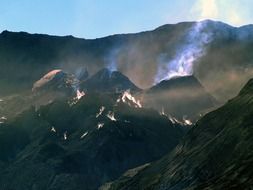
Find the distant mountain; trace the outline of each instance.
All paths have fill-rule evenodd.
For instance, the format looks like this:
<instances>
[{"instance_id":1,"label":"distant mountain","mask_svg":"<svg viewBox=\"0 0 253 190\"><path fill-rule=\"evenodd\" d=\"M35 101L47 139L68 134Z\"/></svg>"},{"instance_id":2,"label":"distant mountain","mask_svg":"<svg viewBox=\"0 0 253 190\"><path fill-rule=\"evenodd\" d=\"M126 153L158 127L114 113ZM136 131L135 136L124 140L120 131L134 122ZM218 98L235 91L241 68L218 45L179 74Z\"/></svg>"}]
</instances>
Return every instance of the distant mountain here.
<instances>
[{"instance_id":1,"label":"distant mountain","mask_svg":"<svg viewBox=\"0 0 253 190\"><path fill-rule=\"evenodd\" d=\"M38 76L37 81L35 81L32 88L22 93L12 95L4 97L1 102L0 117L3 116L9 119L14 118L19 114L28 109L32 106L35 106L37 110L41 105L46 105L53 102L53 101L63 99L76 97L78 93L83 93L79 89L80 80L85 80L88 76L87 72L81 69L78 75L71 74L59 69L54 70L50 71L42 76Z\"/></svg>"},{"instance_id":2,"label":"distant mountain","mask_svg":"<svg viewBox=\"0 0 253 190\"><path fill-rule=\"evenodd\" d=\"M92 40L75 38L72 36L61 37L37 34L30 34L23 32L13 32L3 31L0 35L0 96L8 95L30 89L35 81L49 71L58 68L70 73L74 73L81 67L86 67L91 75L114 62L120 72L129 77L135 84L141 88L149 88L153 83L159 69L159 66L164 67L177 56L186 44L198 41L198 40L189 41L188 36L192 28L198 30L197 26L204 26L202 39L206 42L200 51L202 55L194 64L194 75L203 85L208 92L220 101L225 102L238 93L242 86L252 75L253 56L251 52L253 45L253 26L249 25L240 27L233 27L224 23L207 20L200 22L186 22L170 25L164 25L152 31L143 32L134 34L115 35Z\"/></svg>"},{"instance_id":3,"label":"distant mountain","mask_svg":"<svg viewBox=\"0 0 253 190\"><path fill-rule=\"evenodd\" d=\"M253 145L253 132L252 128L253 124L252 120L253 108L252 97L253 99L253 79L251 79L240 92L238 96L231 100L222 107L204 116L186 135L181 143L175 148L173 152L148 166L140 167L129 171L117 181L112 184L105 185L103 189L119 189L123 190L128 189L151 189L155 190L162 189L236 189L249 189L253 187L252 169L253 159L253 153L252 149Z\"/></svg>"},{"instance_id":4,"label":"distant mountain","mask_svg":"<svg viewBox=\"0 0 253 190\"><path fill-rule=\"evenodd\" d=\"M78 100L70 99L65 99L57 100L36 110L33 107L14 118L6 120L4 123L0 123L0 190L13 189L18 190L31 189L36 190L43 189L56 190L65 189L72 190L96 189L104 183L115 179L128 169L153 161L161 157L166 153L171 151L178 143L186 131L185 127L152 109L147 109L134 106L136 104L129 104L133 99L129 93L127 96L120 94L88 93Z\"/></svg>"},{"instance_id":5,"label":"distant mountain","mask_svg":"<svg viewBox=\"0 0 253 190\"><path fill-rule=\"evenodd\" d=\"M197 79L193 76L187 76L183 77L179 77L173 78L169 80L164 80L147 90L141 95L143 104L148 107L153 107L157 109L173 116L179 119L187 118L192 120L196 120L210 109L212 109L216 106L216 102L214 98L209 94L208 94L204 88Z\"/></svg>"},{"instance_id":6,"label":"distant mountain","mask_svg":"<svg viewBox=\"0 0 253 190\"><path fill-rule=\"evenodd\" d=\"M180 77L175 77L171 79L167 80L164 80L155 85L148 90L147 93L154 93L159 92L165 90L171 90L179 88L186 88L186 87L190 88L194 90L201 88L203 89L203 87L200 83L196 77L192 76L184 76L182 77L178 76Z\"/></svg>"},{"instance_id":7,"label":"distant mountain","mask_svg":"<svg viewBox=\"0 0 253 190\"><path fill-rule=\"evenodd\" d=\"M94 92L121 92L126 90L130 90L135 92L140 90L137 86L130 81L126 76L117 71L111 71L108 69L105 68L99 71L81 84L80 87L82 89L85 91Z\"/></svg>"}]
</instances>

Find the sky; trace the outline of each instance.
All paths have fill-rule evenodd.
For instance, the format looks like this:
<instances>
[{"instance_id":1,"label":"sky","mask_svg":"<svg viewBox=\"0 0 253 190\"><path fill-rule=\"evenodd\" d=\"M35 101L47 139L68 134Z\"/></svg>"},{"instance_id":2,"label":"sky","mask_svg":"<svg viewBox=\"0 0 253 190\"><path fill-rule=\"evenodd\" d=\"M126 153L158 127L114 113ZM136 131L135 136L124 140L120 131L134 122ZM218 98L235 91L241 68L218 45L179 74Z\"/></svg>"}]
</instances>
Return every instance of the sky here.
<instances>
[{"instance_id":1,"label":"sky","mask_svg":"<svg viewBox=\"0 0 253 190\"><path fill-rule=\"evenodd\" d=\"M219 20L235 26L239 26L247 24L253 24L253 0L0 0L0 31L6 30L13 31L23 31L31 33L39 33L64 36L65 35L71 35L82 38L90 39L97 38L120 33L134 33L142 31L151 30L165 24L171 24L186 21L197 21L207 19Z\"/></svg>"}]
</instances>

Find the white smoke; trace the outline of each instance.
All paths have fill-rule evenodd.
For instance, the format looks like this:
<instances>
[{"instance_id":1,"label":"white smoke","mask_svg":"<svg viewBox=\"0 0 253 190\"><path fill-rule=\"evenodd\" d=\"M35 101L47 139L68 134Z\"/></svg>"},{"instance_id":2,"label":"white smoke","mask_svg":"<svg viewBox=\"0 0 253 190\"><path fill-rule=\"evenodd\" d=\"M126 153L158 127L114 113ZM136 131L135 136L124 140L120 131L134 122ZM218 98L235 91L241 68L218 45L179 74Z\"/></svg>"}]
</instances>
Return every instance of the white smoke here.
<instances>
[{"instance_id":1,"label":"white smoke","mask_svg":"<svg viewBox=\"0 0 253 190\"><path fill-rule=\"evenodd\" d=\"M155 81L153 82L157 83L163 80L168 80L174 77L179 76L183 76L192 75L193 73L193 65L196 60L205 54L205 49L206 45L212 41L212 34L209 32L205 31L206 21L201 21L203 22L198 22L191 27L187 32L185 39L185 41L183 45L177 49L176 53L172 60L167 60L166 53L161 54L158 61L159 63L158 71L155 77Z\"/></svg>"},{"instance_id":2,"label":"white smoke","mask_svg":"<svg viewBox=\"0 0 253 190\"><path fill-rule=\"evenodd\" d=\"M118 67L117 61L117 57L120 50L120 48L113 48L108 54L105 58L104 61L105 59L107 69L111 71L111 72L116 71L118 70L117 65Z\"/></svg>"},{"instance_id":3,"label":"white smoke","mask_svg":"<svg viewBox=\"0 0 253 190\"><path fill-rule=\"evenodd\" d=\"M88 70L86 67L80 67L78 68L77 68L74 74L76 79L80 82L81 81L83 81L87 79L89 75Z\"/></svg>"},{"instance_id":4,"label":"white smoke","mask_svg":"<svg viewBox=\"0 0 253 190\"><path fill-rule=\"evenodd\" d=\"M200 11L199 12L200 19L217 19L219 13L218 8L218 6L216 0L199 0L197 4L196 5L196 11Z\"/></svg>"},{"instance_id":5,"label":"white smoke","mask_svg":"<svg viewBox=\"0 0 253 190\"><path fill-rule=\"evenodd\" d=\"M247 23L251 23L251 18L249 13L252 11L251 8L251 4L252 4L251 0L239 0L241 1L235 0L197 0L191 12L194 15L200 20L208 19L221 20L227 23L231 24L235 26L239 26Z\"/></svg>"}]
</instances>

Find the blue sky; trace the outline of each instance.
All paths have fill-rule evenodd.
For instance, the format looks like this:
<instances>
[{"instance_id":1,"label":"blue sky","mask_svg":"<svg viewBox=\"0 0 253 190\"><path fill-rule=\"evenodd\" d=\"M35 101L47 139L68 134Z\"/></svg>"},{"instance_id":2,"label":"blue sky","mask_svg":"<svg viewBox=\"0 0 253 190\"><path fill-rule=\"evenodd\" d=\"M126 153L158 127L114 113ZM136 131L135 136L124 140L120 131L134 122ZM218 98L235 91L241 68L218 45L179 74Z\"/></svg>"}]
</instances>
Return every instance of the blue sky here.
<instances>
[{"instance_id":1,"label":"blue sky","mask_svg":"<svg viewBox=\"0 0 253 190\"><path fill-rule=\"evenodd\" d=\"M4 30L17 31L26 31L32 33L44 33L54 35L73 35L77 37L88 38L96 38L118 33L130 33L154 29L163 24L197 20L210 19L219 20L237 26L253 23L253 0L123 0L34 0L0 0L0 31Z\"/></svg>"}]
</instances>

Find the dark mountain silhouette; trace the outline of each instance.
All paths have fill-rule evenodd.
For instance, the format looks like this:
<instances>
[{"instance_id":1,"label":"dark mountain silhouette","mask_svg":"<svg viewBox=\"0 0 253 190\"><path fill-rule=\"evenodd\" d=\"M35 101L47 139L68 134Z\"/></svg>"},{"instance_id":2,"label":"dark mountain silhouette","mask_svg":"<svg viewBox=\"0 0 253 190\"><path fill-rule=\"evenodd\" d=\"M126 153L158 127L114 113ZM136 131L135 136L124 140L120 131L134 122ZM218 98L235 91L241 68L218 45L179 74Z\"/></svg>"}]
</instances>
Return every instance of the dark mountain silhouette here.
<instances>
[{"instance_id":1,"label":"dark mountain silhouette","mask_svg":"<svg viewBox=\"0 0 253 190\"><path fill-rule=\"evenodd\" d=\"M104 184L103 189L215 189L248 189L253 186L252 175L252 120L253 110L252 99L253 79L240 91L242 87L253 74L253 25L233 27L221 22L207 20L199 22L188 22L162 26L152 31L130 34L115 35L91 40L66 36L62 37L28 33L3 31L0 36L0 189L7 190L34 190L47 189L52 190L65 189L70 190L95 189ZM165 80L170 74L174 75L173 69L180 64L179 73L185 74L183 67L188 65L194 57L198 57L193 64L193 75ZM212 111L217 103L227 103L216 111ZM238 97L226 102L237 93ZM112 66L118 71L109 70ZM186 55L181 57L182 52Z\"/></svg>"},{"instance_id":2,"label":"dark mountain silhouette","mask_svg":"<svg viewBox=\"0 0 253 190\"><path fill-rule=\"evenodd\" d=\"M216 105L216 101L211 95L206 92L204 88L197 79L193 76L187 76L181 77L173 78L169 80L164 80L144 92L141 96L142 101L144 105L148 107L152 107L171 115L179 119L187 118L193 120L199 119L201 114L202 115L210 109L213 109Z\"/></svg>"},{"instance_id":3,"label":"dark mountain silhouette","mask_svg":"<svg viewBox=\"0 0 253 190\"><path fill-rule=\"evenodd\" d=\"M56 101L37 110L31 108L19 115L14 119L9 120L4 123L0 124L0 189L13 189L17 190L30 189L71 189L75 190L82 189L96 189L101 184L119 177L126 170L151 161L156 160L175 147L185 132L185 128L177 123L173 123L166 117L151 109L138 108L132 107L122 101L117 101L121 96L117 94L88 93L78 101L73 102L69 99Z\"/></svg>"},{"instance_id":4,"label":"dark mountain silhouette","mask_svg":"<svg viewBox=\"0 0 253 190\"><path fill-rule=\"evenodd\" d=\"M134 84L125 76L119 72L117 71L111 71L108 69L105 68L99 71L81 84L80 87L82 89L85 91L96 92L120 92L130 89L128 90L135 91L139 91L140 89Z\"/></svg>"},{"instance_id":5,"label":"dark mountain silhouette","mask_svg":"<svg viewBox=\"0 0 253 190\"><path fill-rule=\"evenodd\" d=\"M55 69L43 75L42 77L38 76L38 80L34 82L33 87L27 91L17 94L4 97L1 102L0 116L2 115L10 119L15 117L23 111L30 108L31 106L35 106L37 110L41 105L46 105L53 102L53 101L63 99L76 97L80 82L77 77L81 79L85 79L88 74L83 75L81 72L78 76L71 74L59 69Z\"/></svg>"},{"instance_id":6,"label":"dark mountain silhouette","mask_svg":"<svg viewBox=\"0 0 253 190\"><path fill-rule=\"evenodd\" d=\"M231 100L222 107L204 116L187 134L184 138L183 142L178 145L172 153L167 155L163 158L147 167L138 168L127 172L125 176L112 184L107 184L103 189L157 189L250 189L253 185L253 180L252 166L253 162L252 155L252 148L253 144L252 137L253 133L252 126L253 124L251 119L253 112L252 96L253 82L252 78L241 91L238 96Z\"/></svg>"},{"instance_id":7,"label":"dark mountain silhouette","mask_svg":"<svg viewBox=\"0 0 253 190\"><path fill-rule=\"evenodd\" d=\"M172 60L185 43L192 43L186 40L189 30L197 25L204 25L204 32L210 35L210 43L205 44L203 55L194 65L194 75L214 97L223 102L232 97L238 92L242 86L250 77L252 73L252 66L253 59L251 51L253 42L253 26L249 25L237 28L223 23L207 20L199 23L193 22L187 22L171 25L165 25L151 31L134 34L115 35L97 39L91 40L76 38L69 36L61 37L37 34L30 34L23 32L13 32L3 31L0 35L0 82L1 96L23 91L31 88L33 83L40 76L56 68L60 68L70 73L74 73L81 67L86 67L89 71L92 74L114 62L120 72L127 76L138 86L142 88L148 88L153 84L154 78L157 73L159 62L161 56L167 58L165 64Z\"/></svg>"}]
</instances>

